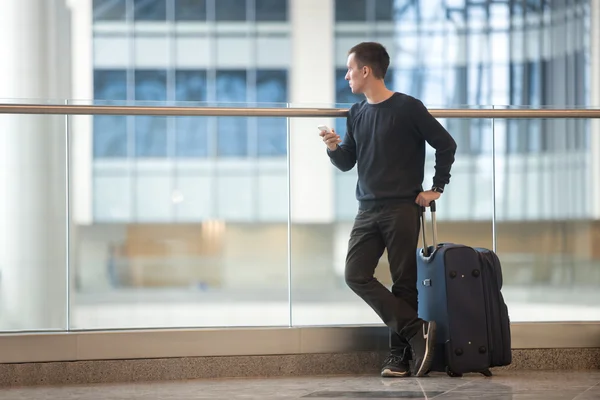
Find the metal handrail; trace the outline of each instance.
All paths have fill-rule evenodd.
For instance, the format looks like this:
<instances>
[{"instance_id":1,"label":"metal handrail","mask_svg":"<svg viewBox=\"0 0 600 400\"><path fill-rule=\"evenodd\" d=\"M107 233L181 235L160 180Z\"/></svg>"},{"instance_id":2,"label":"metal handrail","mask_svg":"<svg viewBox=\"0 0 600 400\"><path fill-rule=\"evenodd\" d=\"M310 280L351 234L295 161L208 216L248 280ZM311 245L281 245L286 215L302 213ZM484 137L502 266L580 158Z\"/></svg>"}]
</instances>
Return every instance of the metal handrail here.
<instances>
[{"instance_id":1,"label":"metal handrail","mask_svg":"<svg viewBox=\"0 0 600 400\"><path fill-rule=\"evenodd\" d=\"M36 104L0 104L0 114L17 114L90 115L120 115L135 116L139 115L160 116L226 116L249 117L332 117L341 118L347 116L348 109L330 108L256 108L234 107L190 107L168 106L116 106L94 105L58 105ZM600 118L600 109L430 109L432 116L440 118L555 118Z\"/></svg>"}]
</instances>

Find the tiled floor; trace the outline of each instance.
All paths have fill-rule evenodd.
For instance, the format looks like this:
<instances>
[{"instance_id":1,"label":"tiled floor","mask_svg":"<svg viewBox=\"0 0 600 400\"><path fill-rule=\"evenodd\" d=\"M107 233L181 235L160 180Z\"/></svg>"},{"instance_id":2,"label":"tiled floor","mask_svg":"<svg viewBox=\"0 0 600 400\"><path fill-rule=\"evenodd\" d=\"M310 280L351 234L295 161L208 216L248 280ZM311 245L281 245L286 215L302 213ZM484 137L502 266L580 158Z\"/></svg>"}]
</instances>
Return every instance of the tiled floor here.
<instances>
[{"instance_id":1,"label":"tiled floor","mask_svg":"<svg viewBox=\"0 0 600 400\"><path fill-rule=\"evenodd\" d=\"M35 387L0 389L0 399L37 399L60 400L81 399L85 400L140 399L156 400L161 399L434 399L457 400L461 399L516 400L583 400L600 399L600 371L563 372L559 371L519 372L502 371L491 378L474 375L468 375L462 378L450 378L443 374L434 374L425 378L385 379L373 376L313 377L301 377L262 379L237 379L176 381L152 383L83 385L56 387Z\"/></svg>"}]
</instances>

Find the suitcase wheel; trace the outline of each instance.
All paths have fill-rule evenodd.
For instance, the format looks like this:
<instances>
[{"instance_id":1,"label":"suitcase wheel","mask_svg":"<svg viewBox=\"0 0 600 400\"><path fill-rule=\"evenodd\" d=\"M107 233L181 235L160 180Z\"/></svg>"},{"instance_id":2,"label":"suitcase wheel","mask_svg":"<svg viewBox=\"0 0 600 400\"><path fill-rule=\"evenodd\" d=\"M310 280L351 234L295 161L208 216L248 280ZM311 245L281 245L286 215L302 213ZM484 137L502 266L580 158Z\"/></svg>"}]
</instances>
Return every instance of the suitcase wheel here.
<instances>
[{"instance_id":1,"label":"suitcase wheel","mask_svg":"<svg viewBox=\"0 0 600 400\"><path fill-rule=\"evenodd\" d=\"M488 369L484 370L479 372L486 377L491 377L493 375L491 371Z\"/></svg>"},{"instance_id":2,"label":"suitcase wheel","mask_svg":"<svg viewBox=\"0 0 600 400\"><path fill-rule=\"evenodd\" d=\"M446 372L449 377L462 377L463 375L463 374L452 372L454 371L450 370L448 366L446 366Z\"/></svg>"}]
</instances>

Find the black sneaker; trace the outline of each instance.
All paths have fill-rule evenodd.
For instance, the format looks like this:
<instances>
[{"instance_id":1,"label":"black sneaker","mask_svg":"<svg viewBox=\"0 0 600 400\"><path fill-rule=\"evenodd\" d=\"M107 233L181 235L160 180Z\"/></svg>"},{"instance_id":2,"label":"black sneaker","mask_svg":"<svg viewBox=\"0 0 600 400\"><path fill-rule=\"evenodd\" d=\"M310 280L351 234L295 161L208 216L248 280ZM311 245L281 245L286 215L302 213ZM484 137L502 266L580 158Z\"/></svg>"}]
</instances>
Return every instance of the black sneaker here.
<instances>
[{"instance_id":1,"label":"black sneaker","mask_svg":"<svg viewBox=\"0 0 600 400\"><path fill-rule=\"evenodd\" d=\"M425 375L429 372L433 358L434 348L435 342L436 324L433 320L429 322L424 322L421 329L409 340L412 353L414 373L415 376L420 377Z\"/></svg>"},{"instance_id":2,"label":"black sneaker","mask_svg":"<svg viewBox=\"0 0 600 400\"><path fill-rule=\"evenodd\" d=\"M381 374L382 377L407 377L411 374L410 370L409 363L403 360L401 356L390 354L386 359L382 367Z\"/></svg>"}]
</instances>

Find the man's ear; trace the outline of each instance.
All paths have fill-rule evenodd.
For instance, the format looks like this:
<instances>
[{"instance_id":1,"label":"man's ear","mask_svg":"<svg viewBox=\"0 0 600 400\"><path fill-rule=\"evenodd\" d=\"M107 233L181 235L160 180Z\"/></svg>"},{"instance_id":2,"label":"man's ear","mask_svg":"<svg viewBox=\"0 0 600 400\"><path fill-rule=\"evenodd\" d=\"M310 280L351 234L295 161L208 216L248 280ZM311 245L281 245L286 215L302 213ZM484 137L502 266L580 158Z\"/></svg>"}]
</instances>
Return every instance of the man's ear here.
<instances>
[{"instance_id":1,"label":"man's ear","mask_svg":"<svg viewBox=\"0 0 600 400\"><path fill-rule=\"evenodd\" d=\"M363 77L365 77L365 78L371 73L371 69L367 66L362 67Z\"/></svg>"}]
</instances>

